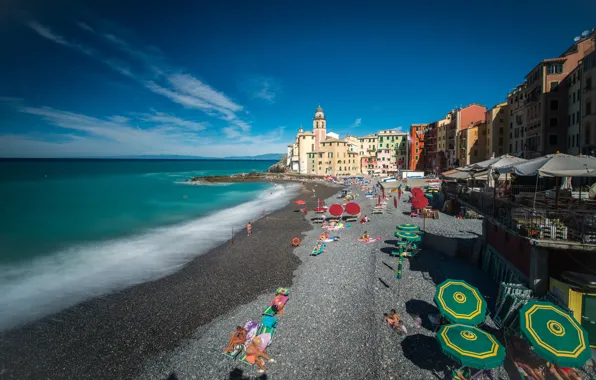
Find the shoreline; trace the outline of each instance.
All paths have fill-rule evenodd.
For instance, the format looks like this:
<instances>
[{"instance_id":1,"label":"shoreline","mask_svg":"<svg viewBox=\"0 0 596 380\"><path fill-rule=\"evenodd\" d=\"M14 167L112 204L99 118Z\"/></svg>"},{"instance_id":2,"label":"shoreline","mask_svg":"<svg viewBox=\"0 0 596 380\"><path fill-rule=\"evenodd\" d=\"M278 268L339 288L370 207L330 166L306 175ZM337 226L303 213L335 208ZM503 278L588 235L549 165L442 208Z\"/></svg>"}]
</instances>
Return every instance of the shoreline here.
<instances>
[{"instance_id":1,"label":"shoreline","mask_svg":"<svg viewBox=\"0 0 596 380\"><path fill-rule=\"evenodd\" d=\"M181 182L188 183L224 183L247 182L262 182L266 181L277 182L284 182L288 181L292 182L303 183L324 180L323 176L310 175L298 173L281 173L259 172L253 172L249 173L243 173L224 176L198 176L187 179Z\"/></svg>"},{"instance_id":2,"label":"shoreline","mask_svg":"<svg viewBox=\"0 0 596 380\"><path fill-rule=\"evenodd\" d=\"M266 291L292 284L294 272L301 263L289 243L293 237L301 237L312 228L305 218L295 213L295 200L302 199L313 202L309 192L303 189L288 205L253 222L253 236L247 237L244 230L239 231L229 240L192 260L175 273L157 280L136 285L118 292L88 300L60 312L11 330L0 333L3 355L3 378L10 379L114 379L128 379L138 376L147 358L163 355L177 347L200 327L240 305L250 302ZM339 187L316 182L295 181L311 189L316 186L322 200L338 192Z\"/></svg>"}]
</instances>

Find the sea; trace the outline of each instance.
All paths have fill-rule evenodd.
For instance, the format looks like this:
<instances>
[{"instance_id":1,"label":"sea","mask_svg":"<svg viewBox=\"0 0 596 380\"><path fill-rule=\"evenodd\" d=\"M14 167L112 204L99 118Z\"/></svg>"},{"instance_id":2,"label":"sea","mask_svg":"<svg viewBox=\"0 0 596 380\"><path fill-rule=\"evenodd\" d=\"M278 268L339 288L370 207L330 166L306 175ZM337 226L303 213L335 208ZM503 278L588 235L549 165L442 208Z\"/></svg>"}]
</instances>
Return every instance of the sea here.
<instances>
[{"instance_id":1,"label":"sea","mask_svg":"<svg viewBox=\"0 0 596 380\"><path fill-rule=\"evenodd\" d=\"M0 330L6 330L56 312L90 298L107 294L140 283L157 279L175 272L191 260L229 239L249 222L285 206L301 190L298 184L276 184L269 182L206 184L190 184L184 180L197 176L233 174L267 170L275 161L225 160L57 160L0 160Z\"/></svg>"}]
</instances>

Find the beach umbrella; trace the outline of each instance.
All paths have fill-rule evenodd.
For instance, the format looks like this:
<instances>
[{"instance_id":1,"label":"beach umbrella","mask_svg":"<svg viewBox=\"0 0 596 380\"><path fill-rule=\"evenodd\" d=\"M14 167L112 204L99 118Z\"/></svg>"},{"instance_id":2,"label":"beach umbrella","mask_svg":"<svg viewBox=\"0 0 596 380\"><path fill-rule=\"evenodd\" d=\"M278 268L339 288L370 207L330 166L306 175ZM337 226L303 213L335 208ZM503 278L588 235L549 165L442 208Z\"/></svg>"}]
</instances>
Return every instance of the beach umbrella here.
<instances>
[{"instance_id":1,"label":"beach umbrella","mask_svg":"<svg viewBox=\"0 0 596 380\"><path fill-rule=\"evenodd\" d=\"M295 203L295 204L300 205L304 205L307 203L303 200L297 200Z\"/></svg>"},{"instance_id":2,"label":"beach umbrella","mask_svg":"<svg viewBox=\"0 0 596 380\"><path fill-rule=\"evenodd\" d=\"M394 233L395 237L413 242L419 242L421 239L420 235L417 234L413 232L403 231L397 231Z\"/></svg>"},{"instance_id":3,"label":"beach umbrella","mask_svg":"<svg viewBox=\"0 0 596 380\"><path fill-rule=\"evenodd\" d=\"M440 311L443 316L452 323L459 323L475 326L485 321L486 306L486 302L477 288L473 287L463 280L455 280L449 279L438 285L434 300Z\"/></svg>"},{"instance_id":4,"label":"beach umbrella","mask_svg":"<svg viewBox=\"0 0 596 380\"><path fill-rule=\"evenodd\" d=\"M361 211L360 208L360 207L357 203L353 202L352 202L345 204L345 210L348 214L353 215L359 215Z\"/></svg>"},{"instance_id":5,"label":"beach umbrella","mask_svg":"<svg viewBox=\"0 0 596 380\"><path fill-rule=\"evenodd\" d=\"M329 209L325 207L318 207L313 209L315 210L313 211L318 212L325 212Z\"/></svg>"},{"instance_id":6,"label":"beach umbrella","mask_svg":"<svg viewBox=\"0 0 596 380\"><path fill-rule=\"evenodd\" d=\"M318 201L318 206L323 207L321 206L325 206L324 205L323 201L319 200Z\"/></svg>"},{"instance_id":7,"label":"beach umbrella","mask_svg":"<svg viewBox=\"0 0 596 380\"><path fill-rule=\"evenodd\" d=\"M403 224L396 226L396 228L402 231L419 231L420 229L417 225L413 224Z\"/></svg>"},{"instance_id":8,"label":"beach umbrella","mask_svg":"<svg viewBox=\"0 0 596 380\"><path fill-rule=\"evenodd\" d=\"M379 196L377 197L378 203L377 201L377 206L380 206L381 204L381 197Z\"/></svg>"},{"instance_id":9,"label":"beach umbrella","mask_svg":"<svg viewBox=\"0 0 596 380\"><path fill-rule=\"evenodd\" d=\"M534 352L549 362L557 364L562 367L577 368L583 366L592 355L588 339L588 334L582 326L570 314L552 303L532 300L520 309L520 329L522 334L534 348Z\"/></svg>"},{"instance_id":10,"label":"beach umbrella","mask_svg":"<svg viewBox=\"0 0 596 380\"><path fill-rule=\"evenodd\" d=\"M416 195L412 200L412 206L416 209L420 210L423 209L428 206L429 202L427 198L424 196Z\"/></svg>"},{"instance_id":11,"label":"beach umbrella","mask_svg":"<svg viewBox=\"0 0 596 380\"><path fill-rule=\"evenodd\" d=\"M444 354L448 356L459 364L460 366L478 369L490 369L502 366L506 353L504 348L493 335L486 332L476 327L462 324L449 324L441 327L436 335L437 340Z\"/></svg>"},{"instance_id":12,"label":"beach umbrella","mask_svg":"<svg viewBox=\"0 0 596 380\"><path fill-rule=\"evenodd\" d=\"M341 205L337 204L334 204L330 206L328 212L333 216L337 217L341 216L343 212L343 208Z\"/></svg>"},{"instance_id":13,"label":"beach umbrella","mask_svg":"<svg viewBox=\"0 0 596 380\"><path fill-rule=\"evenodd\" d=\"M382 192L382 197L384 200L385 196L385 192L384 188L381 188Z\"/></svg>"},{"instance_id":14,"label":"beach umbrella","mask_svg":"<svg viewBox=\"0 0 596 380\"><path fill-rule=\"evenodd\" d=\"M424 196L422 195L424 195L423 191L419 188L413 188L411 191L412 196L415 197L418 195Z\"/></svg>"},{"instance_id":15,"label":"beach umbrella","mask_svg":"<svg viewBox=\"0 0 596 380\"><path fill-rule=\"evenodd\" d=\"M394 203L394 207L396 208L398 207L398 203L396 198L395 197L394 195L393 199Z\"/></svg>"}]
</instances>

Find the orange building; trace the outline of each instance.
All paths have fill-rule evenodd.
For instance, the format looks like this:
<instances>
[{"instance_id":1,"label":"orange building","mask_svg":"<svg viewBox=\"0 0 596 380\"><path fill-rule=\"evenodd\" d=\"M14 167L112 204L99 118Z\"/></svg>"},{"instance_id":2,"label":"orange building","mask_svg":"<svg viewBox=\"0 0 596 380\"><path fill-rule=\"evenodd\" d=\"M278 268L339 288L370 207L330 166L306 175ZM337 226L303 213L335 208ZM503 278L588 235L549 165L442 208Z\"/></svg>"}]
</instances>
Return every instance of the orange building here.
<instances>
[{"instance_id":1,"label":"orange building","mask_svg":"<svg viewBox=\"0 0 596 380\"><path fill-rule=\"evenodd\" d=\"M408 168L410 170L425 171L424 134L429 124L412 124L410 128L409 141Z\"/></svg>"}]
</instances>

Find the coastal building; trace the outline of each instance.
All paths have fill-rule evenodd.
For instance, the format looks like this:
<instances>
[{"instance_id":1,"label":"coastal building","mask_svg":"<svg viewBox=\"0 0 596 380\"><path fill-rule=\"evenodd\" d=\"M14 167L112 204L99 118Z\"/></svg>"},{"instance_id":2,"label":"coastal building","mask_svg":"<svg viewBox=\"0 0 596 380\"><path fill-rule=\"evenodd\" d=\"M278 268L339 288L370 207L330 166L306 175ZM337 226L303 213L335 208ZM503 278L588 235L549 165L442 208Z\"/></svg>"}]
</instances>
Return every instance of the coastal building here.
<instances>
[{"instance_id":1,"label":"coastal building","mask_svg":"<svg viewBox=\"0 0 596 380\"><path fill-rule=\"evenodd\" d=\"M339 140L339 135L335 133L327 131L326 118L322 108L318 105L313 118L313 128L312 132L306 131L300 126L294 142L287 147L287 166L291 171L306 174L313 171L312 165L313 161L309 161L309 158L313 158L309 154L313 152L317 152L321 150L322 142L330 139ZM353 145L355 141L354 138L345 142L347 148ZM342 171L346 166L341 165Z\"/></svg>"},{"instance_id":2,"label":"coastal building","mask_svg":"<svg viewBox=\"0 0 596 380\"><path fill-rule=\"evenodd\" d=\"M378 143L378 135L373 134L362 137L359 138L359 153L361 172L363 174L373 174L377 165L376 154Z\"/></svg>"},{"instance_id":3,"label":"coastal building","mask_svg":"<svg viewBox=\"0 0 596 380\"><path fill-rule=\"evenodd\" d=\"M458 140L457 138L458 152L457 159L460 167L476 163L487 159L486 154L486 123L482 121L478 121L465 128L458 132Z\"/></svg>"},{"instance_id":4,"label":"coastal building","mask_svg":"<svg viewBox=\"0 0 596 380\"><path fill-rule=\"evenodd\" d=\"M349 142L345 140L340 140L332 137L329 137L319 142L319 149L307 153L308 159L308 167L307 174L316 175L351 176L360 174L360 162L357 152L350 151L349 146Z\"/></svg>"},{"instance_id":5,"label":"coastal building","mask_svg":"<svg viewBox=\"0 0 596 380\"><path fill-rule=\"evenodd\" d=\"M400 168L405 168L405 164L407 152L407 133L399 132L395 129L391 129L387 130L381 130L378 134L377 165L379 169L387 169L385 172L381 171L381 173L388 173L397 171ZM389 164L384 163L378 158L380 153L382 158L386 157L386 153L390 155ZM383 150L386 152L379 152ZM381 166L388 166L385 168Z\"/></svg>"},{"instance_id":6,"label":"coastal building","mask_svg":"<svg viewBox=\"0 0 596 380\"><path fill-rule=\"evenodd\" d=\"M445 169L448 170L453 169L457 167L457 160L455 152L456 144L457 118L458 115L457 110L452 110L447 114L445 118L446 122L445 126L446 130L446 140L445 161L446 165Z\"/></svg>"},{"instance_id":7,"label":"coastal building","mask_svg":"<svg viewBox=\"0 0 596 380\"><path fill-rule=\"evenodd\" d=\"M485 150L487 157L500 156L507 153L508 141L507 140L508 135L509 117L508 113L509 111L507 101L494 106L486 112L486 145Z\"/></svg>"},{"instance_id":8,"label":"coastal building","mask_svg":"<svg viewBox=\"0 0 596 380\"><path fill-rule=\"evenodd\" d=\"M583 100L581 110L581 134L583 137L581 145L581 153L596 156L596 69L596 52L592 52L583 59L583 74L581 77L581 88Z\"/></svg>"},{"instance_id":9,"label":"coastal building","mask_svg":"<svg viewBox=\"0 0 596 380\"><path fill-rule=\"evenodd\" d=\"M516 87L512 92L508 94L507 99L509 114L509 151L512 155L524 158L524 152L526 147L525 134L527 127L525 121L526 121L526 117L524 105L527 99L526 91L527 83L525 82Z\"/></svg>"},{"instance_id":10,"label":"coastal building","mask_svg":"<svg viewBox=\"0 0 596 380\"><path fill-rule=\"evenodd\" d=\"M424 171L424 134L428 124L413 124L410 126L409 143L408 166L408 170Z\"/></svg>"},{"instance_id":11,"label":"coastal building","mask_svg":"<svg viewBox=\"0 0 596 380\"><path fill-rule=\"evenodd\" d=\"M445 119L437 121L437 129L436 136L437 144L436 159L436 163L437 171L440 173L447 170L447 161L446 157L447 153L447 131L449 120Z\"/></svg>"},{"instance_id":12,"label":"coastal building","mask_svg":"<svg viewBox=\"0 0 596 380\"><path fill-rule=\"evenodd\" d=\"M566 93L568 94L566 107L567 111L567 131L566 152L569 154L576 155L581 152L580 129L582 115L581 113L582 103L581 78L583 65L580 62L576 68L568 74L561 87L564 88Z\"/></svg>"},{"instance_id":13,"label":"coastal building","mask_svg":"<svg viewBox=\"0 0 596 380\"><path fill-rule=\"evenodd\" d=\"M424 134L424 153L425 161L424 166L427 172L432 173L439 173L437 163L437 143L438 121L428 124L426 131Z\"/></svg>"},{"instance_id":14,"label":"coastal building","mask_svg":"<svg viewBox=\"0 0 596 380\"><path fill-rule=\"evenodd\" d=\"M455 110L454 152L455 156L455 162L456 166L465 166L469 160L471 151L469 147L474 145L477 140L477 135L475 138L473 133L470 135L464 131L471 127L475 126L479 123L485 123L486 119L486 107L479 104L473 103ZM472 132L479 132L478 127ZM470 141L474 141L473 145L470 145Z\"/></svg>"},{"instance_id":15,"label":"coastal building","mask_svg":"<svg viewBox=\"0 0 596 380\"><path fill-rule=\"evenodd\" d=\"M566 108L568 101L568 92L560 89L560 85L567 76L576 69L581 59L594 51L596 34L594 30L586 32L584 36L577 38L574 44L558 57L545 59L540 62L526 75L527 89L524 101L527 117L527 130L525 158L532 158L547 154L565 150L567 146L568 122L569 113Z\"/></svg>"}]
</instances>

